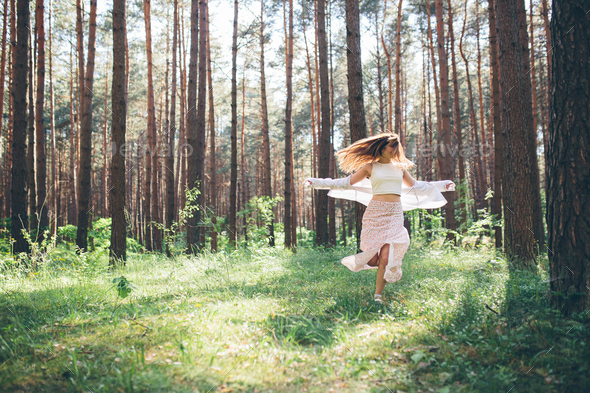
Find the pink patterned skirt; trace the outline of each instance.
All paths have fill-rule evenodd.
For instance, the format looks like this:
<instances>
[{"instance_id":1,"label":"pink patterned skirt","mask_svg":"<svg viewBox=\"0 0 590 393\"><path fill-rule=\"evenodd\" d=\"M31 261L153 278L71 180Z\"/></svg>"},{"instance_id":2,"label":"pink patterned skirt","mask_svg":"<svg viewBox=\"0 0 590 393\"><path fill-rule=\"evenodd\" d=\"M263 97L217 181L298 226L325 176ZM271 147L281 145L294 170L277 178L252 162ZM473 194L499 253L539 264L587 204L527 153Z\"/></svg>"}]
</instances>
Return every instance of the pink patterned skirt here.
<instances>
[{"instance_id":1,"label":"pink patterned skirt","mask_svg":"<svg viewBox=\"0 0 590 393\"><path fill-rule=\"evenodd\" d=\"M371 199L363 216L360 247L363 252L342 259L341 263L347 267L352 271L356 272L369 269L376 269L379 267L367 265L370 261L380 250L383 245L389 243L389 255L384 278L388 282L393 283L399 281L402 276L402 270L401 268L402 260L410 244L409 234L403 224L403 211L401 202L388 202L372 200Z\"/></svg>"}]
</instances>

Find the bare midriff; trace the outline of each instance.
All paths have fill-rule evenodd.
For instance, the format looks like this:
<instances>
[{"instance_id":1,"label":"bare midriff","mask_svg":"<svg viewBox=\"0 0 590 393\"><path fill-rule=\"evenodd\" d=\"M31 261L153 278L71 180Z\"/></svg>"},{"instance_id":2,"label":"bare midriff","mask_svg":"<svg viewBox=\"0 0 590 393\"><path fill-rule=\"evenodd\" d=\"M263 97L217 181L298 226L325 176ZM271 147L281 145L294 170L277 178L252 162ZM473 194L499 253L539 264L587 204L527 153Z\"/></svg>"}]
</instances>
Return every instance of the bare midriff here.
<instances>
[{"instance_id":1,"label":"bare midriff","mask_svg":"<svg viewBox=\"0 0 590 393\"><path fill-rule=\"evenodd\" d=\"M401 198L400 195L394 194L381 194L379 195L373 195L372 199L377 201L390 202L401 202Z\"/></svg>"}]
</instances>

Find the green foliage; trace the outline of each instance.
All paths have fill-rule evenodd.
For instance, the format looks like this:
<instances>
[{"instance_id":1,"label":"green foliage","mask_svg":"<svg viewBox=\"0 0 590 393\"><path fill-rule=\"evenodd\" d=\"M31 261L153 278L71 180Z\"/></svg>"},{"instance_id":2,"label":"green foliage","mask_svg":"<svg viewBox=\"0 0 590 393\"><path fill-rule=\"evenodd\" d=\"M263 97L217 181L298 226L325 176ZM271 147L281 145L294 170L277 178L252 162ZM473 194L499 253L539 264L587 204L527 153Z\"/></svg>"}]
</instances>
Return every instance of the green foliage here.
<instances>
[{"instance_id":1,"label":"green foliage","mask_svg":"<svg viewBox=\"0 0 590 393\"><path fill-rule=\"evenodd\" d=\"M115 284L115 288L119 297L123 299L127 297L128 295L134 288L130 281L129 281L123 276L119 276L121 277L115 278L111 281Z\"/></svg>"},{"instance_id":2,"label":"green foliage","mask_svg":"<svg viewBox=\"0 0 590 393\"><path fill-rule=\"evenodd\" d=\"M76 226L69 224L58 228L58 234L62 237L68 240L75 241L76 237L77 230L77 226Z\"/></svg>"},{"instance_id":3,"label":"green foliage","mask_svg":"<svg viewBox=\"0 0 590 393\"><path fill-rule=\"evenodd\" d=\"M247 202L243 210L239 211L237 215L239 221L246 215L248 237L255 243L260 243L261 247L265 243L268 236L269 236L268 225L275 217L273 209L278 203L284 200L284 198L277 195L277 196L273 198L266 196L255 196ZM275 239L277 234L277 233L282 231L278 224L275 222Z\"/></svg>"},{"instance_id":4,"label":"green foliage","mask_svg":"<svg viewBox=\"0 0 590 393\"><path fill-rule=\"evenodd\" d=\"M152 221L152 224L163 231L166 244L167 253L171 255L177 255L185 253L186 249L186 241L182 241L181 236L181 228L185 227L188 219L193 217L194 212L198 210L203 210L197 203L200 192L197 181L195 188L186 188L185 190L186 202L184 208L179 211L179 220L173 222L170 228L166 228L165 224L163 224ZM207 216L204 223L207 224ZM207 212L205 209L205 217Z\"/></svg>"},{"instance_id":5,"label":"green foliage","mask_svg":"<svg viewBox=\"0 0 590 393\"><path fill-rule=\"evenodd\" d=\"M98 252L79 255L58 244L38 274L15 268L0 270L0 308L4 309L0 323L0 383L4 391L19 391L34 385L36 391L212 391L223 386L234 391L327 391L336 386L341 392L380 391L490 392L511 391L587 391L590 387L590 318L585 312L566 318L549 306L548 271L509 271L505 256L484 247L474 250L428 246L429 239L415 236L403 262L403 279L384 288L385 306L372 302L376 279L373 271L352 273L338 262L355 251L355 245L330 249L299 247L296 254L280 248L253 247L170 259L157 254L131 255L121 273L108 271L108 254L94 259Z\"/></svg>"}]
</instances>

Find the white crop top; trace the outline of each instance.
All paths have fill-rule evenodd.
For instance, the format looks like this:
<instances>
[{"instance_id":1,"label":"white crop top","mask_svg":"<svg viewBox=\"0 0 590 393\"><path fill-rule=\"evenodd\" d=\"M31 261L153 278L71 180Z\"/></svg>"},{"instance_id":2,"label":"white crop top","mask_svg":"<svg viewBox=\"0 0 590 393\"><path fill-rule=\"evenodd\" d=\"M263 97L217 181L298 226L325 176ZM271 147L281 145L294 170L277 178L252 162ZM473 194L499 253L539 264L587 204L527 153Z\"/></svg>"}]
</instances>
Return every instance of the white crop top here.
<instances>
[{"instance_id":1,"label":"white crop top","mask_svg":"<svg viewBox=\"0 0 590 393\"><path fill-rule=\"evenodd\" d=\"M386 164L377 162L374 162L372 167L372 171L370 179L371 181L373 195L392 194L401 195L403 175L402 169L390 162Z\"/></svg>"}]
</instances>

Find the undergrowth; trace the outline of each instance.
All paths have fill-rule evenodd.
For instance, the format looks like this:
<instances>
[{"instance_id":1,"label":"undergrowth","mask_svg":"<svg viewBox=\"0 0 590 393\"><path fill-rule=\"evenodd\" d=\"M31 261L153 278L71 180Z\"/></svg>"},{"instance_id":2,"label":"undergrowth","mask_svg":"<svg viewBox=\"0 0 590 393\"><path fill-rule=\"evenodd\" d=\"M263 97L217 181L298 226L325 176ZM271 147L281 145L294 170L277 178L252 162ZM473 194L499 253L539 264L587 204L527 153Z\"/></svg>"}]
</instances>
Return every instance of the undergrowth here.
<instances>
[{"instance_id":1,"label":"undergrowth","mask_svg":"<svg viewBox=\"0 0 590 393\"><path fill-rule=\"evenodd\" d=\"M469 392L582 391L590 389L589 312L565 318L548 304L549 286L545 260L540 260L538 272L510 271L502 256L484 247L472 250L453 249L415 239L404 259L402 281L385 286L385 306L372 301L376 271L352 273L338 262L355 250L350 246L327 250L301 247L297 253L259 246L232 252L204 253L196 257L178 256L170 259L158 254L132 254L125 268L110 272L107 253L80 254L60 246L34 268L16 267L7 256L0 259L0 385L3 391L156 392L279 392L379 392L402 391Z\"/></svg>"}]
</instances>

